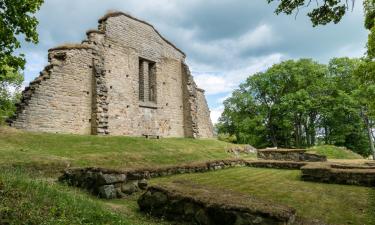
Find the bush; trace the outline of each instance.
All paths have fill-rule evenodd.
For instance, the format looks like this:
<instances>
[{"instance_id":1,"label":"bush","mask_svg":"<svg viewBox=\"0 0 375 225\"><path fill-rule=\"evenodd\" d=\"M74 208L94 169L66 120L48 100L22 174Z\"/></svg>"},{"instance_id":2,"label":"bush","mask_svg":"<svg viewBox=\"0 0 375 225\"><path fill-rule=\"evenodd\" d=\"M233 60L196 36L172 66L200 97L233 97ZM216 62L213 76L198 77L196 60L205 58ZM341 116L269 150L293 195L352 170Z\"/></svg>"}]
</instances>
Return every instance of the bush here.
<instances>
[{"instance_id":1,"label":"bush","mask_svg":"<svg viewBox=\"0 0 375 225\"><path fill-rule=\"evenodd\" d=\"M227 142L232 143L236 143L237 141L237 137L235 135L231 135L227 133L220 133L222 134L218 134L218 140Z\"/></svg>"}]
</instances>

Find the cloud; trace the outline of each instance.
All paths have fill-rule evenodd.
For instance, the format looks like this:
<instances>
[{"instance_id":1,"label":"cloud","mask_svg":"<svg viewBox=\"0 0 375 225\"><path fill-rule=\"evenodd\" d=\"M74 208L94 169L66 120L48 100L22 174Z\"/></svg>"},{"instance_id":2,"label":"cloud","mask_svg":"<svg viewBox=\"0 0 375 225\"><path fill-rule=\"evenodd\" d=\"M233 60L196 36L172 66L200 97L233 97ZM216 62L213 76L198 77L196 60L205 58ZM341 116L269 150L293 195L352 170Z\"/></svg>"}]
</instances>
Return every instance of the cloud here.
<instances>
[{"instance_id":1,"label":"cloud","mask_svg":"<svg viewBox=\"0 0 375 225\"><path fill-rule=\"evenodd\" d=\"M221 106L216 108L211 109L211 111L210 115L212 123L215 124L219 121L218 120L223 112L224 108L225 107Z\"/></svg>"},{"instance_id":2,"label":"cloud","mask_svg":"<svg viewBox=\"0 0 375 225\"><path fill-rule=\"evenodd\" d=\"M199 75L195 75L195 80L198 86L204 89L208 95L216 94L231 91L235 84L225 79L225 77L216 75L212 75L207 73L200 73Z\"/></svg>"},{"instance_id":3,"label":"cloud","mask_svg":"<svg viewBox=\"0 0 375 225\"><path fill-rule=\"evenodd\" d=\"M193 74L196 82L199 87L205 89L207 95L212 95L229 92L238 87L238 85L242 82L248 77L258 72L265 70L274 64L279 62L283 59L283 55L278 53L277 53L266 56L247 59L240 63L244 66L239 68L235 68L232 70L228 70L225 72L216 71L214 72L195 72L193 69Z\"/></svg>"}]
</instances>

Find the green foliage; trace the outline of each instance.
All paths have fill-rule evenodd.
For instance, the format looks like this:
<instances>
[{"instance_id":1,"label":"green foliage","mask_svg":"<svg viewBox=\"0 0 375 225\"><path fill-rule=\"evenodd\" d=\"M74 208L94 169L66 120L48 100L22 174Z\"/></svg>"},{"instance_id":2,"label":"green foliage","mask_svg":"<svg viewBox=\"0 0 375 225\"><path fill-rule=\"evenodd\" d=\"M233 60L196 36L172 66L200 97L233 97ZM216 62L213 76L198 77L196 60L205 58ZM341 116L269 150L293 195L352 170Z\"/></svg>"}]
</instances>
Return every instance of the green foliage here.
<instances>
[{"instance_id":1,"label":"green foliage","mask_svg":"<svg viewBox=\"0 0 375 225\"><path fill-rule=\"evenodd\" d=\"M17 94L11 93L10 89L17 90L23 82L23 75L19 72L24 69L25 63L24 54L17 55L13 54L15 50L21 47L20 40L23 37L27 42L38 43L38 35L36 29L38 22L34 15L39 9L44 0L0 0L0 124L4 122L5 119L13 114L15 110L14 104L17 99Z\"/></svg>"},{"instance_id":2,"label":"green foliage","mask_svg":"<svg viewBox=\"0 0 375 225\"><path fill-rule=\"evenodd\" d=\"M311 6L314 7L307 15L311 18L310 19L314 26L320 25L324 25L332 22L337 23L340 21L345 14L347 9L349 8L347 0L316 0L316 6ZM298 13L299 10L304 7L309 7L313 4L311 0L281 0L277 1L280 2L277 7L275 11L276 14L284 13L289 15L295 12ZM267 0L268 3L274 2L276 0ZM352 0L352 1L354 5L354 0Z\"/></svg>"},{"instance_id":3,"label":"green foliage","mask_svg":"<svg viewBox=\"0 0 375 225\"><path fill-rule=\"evenodd\" d=\"M255 74L249 77L224 103L225 108L218 125L218 132L237 136L237 143L246 143L260 148L268 146L288 147L295 147L299 148L313 146L319 142L348 147L365 156L369 155L371 152L365 125L361 113L361 104L356 94L360 84L353 74L361 63L359 59L336 58L331 60L328 66L316 63L310 59L289 60L273 66L265 72Z\"/></svg>"},{"instance_id":4,"label":"green foliage","mask_svg":"<svg viewBox=\"0 0 375 225\"><path fill-rule=\"evenodd\" d=\"M20 37L24 37L27 42L38 43L38 35L36 29L38 22L34 15L39 9L44 0L1 0L0 5L0 74L1 77L7 73L9 68L12 68L14 72L24 68L25 62L23 55L17 56L13 54L16 49L20 48Z\"/></svg>"},{"instance_id":5,"label":"green foliage","mask_svg":"<svg viewBox=\"0 0 375 225\"><path fill-rule=\"evenodd\" d=\"M8 224L12 225L23 224L43 224L47 225L84 224L132 224L125 217L110 211L97 202L88 198L87 196L69 191L67 187L63 187L56 184L51 184L38 180L28 178L27 175L19 172L2 170L0 174L0 181L2 185L0 192L0 224Z\"/></svg>"},{"instance_id":6,"label":"green foliage","mask_svg":"<svg viewBox=\"0 0 375 225\"><path fill-rule=\"evenodd\" d=\"M18 89L19 89L23 81L23 76L19 73L15 72L11 67L5 66L6 70L6 73L2 74L0 74L0 125L4 123L5 119L11 116L12 116L16 109L15 104L18 101L19 97ZM13 89L13 93L12 93L10 89Z\"/></svg>"},{"instance_id":7,"label":"green foliage","mask_svg":"<svg viewBox=\"0 0 375 225\"><path fill-rule=\"evenodd\" d=\"M363 4L365 13L365 23L364 23L366 30L367 28L370 32L368 37L367 50L367 57L371 60L373 60L375 57L375 28L374 24L375 18L375 1L373 0L364 0Z\"/></svg>"},{"instance_id":8,"label":"green foliage","mask_svg":"<svg viewBox=\"0 0 375 225\"><path fill-rule=\"evenodd\" d=\"M375 138L373 133L374 121L374 113L375 109L373 101L375 89L373 85L375 82L375 77L373 73L374 69L375 49L375 0L364 0L363 5L365 14L364 25L369 31L367 46L367 53L362 64L358 67L357 78L359 81L359 87L356 95L357 99L360 103L361 116L367 130L367 134L370 148L375 159L375 147L373 143ZM348 8L348 1L340 0L324 0L316 2L318 6L308 13L308 15L313 24L313 26L322 25L332 22L336 23L340 21ZM298 12L301 7L309 7L312 1L308 0L281 0L275 12L277 14L282 13L290 14L296 11ZM359 137L361 144L357 143L357 145L366 145L366 143L362 141L362 136L354 135L351 139ZM267 0L268 3L274 2L274 0ZM352 7L354 7L354 0L352 0ZM369 86L365 83L371 83ZM364 154L368 153L366 150Z\"/></svg>"},{"instance_id":9,"label":"green foliage","mask_svg":"<svg viewBox=\"0 0 375 225\"><path fill-rule=\"evenodd\" d=\"M227 133L220 133L218 136L218 140L227 142L232 143L236 143L237 141L237 137L235 135L231 135Z\"/></svg>"},{"instance_id":10,"label":"green foliage","mask_svg":"<svg viewBox=\"0 0 375 225\"><path fill-rule=\"evenodd\" d=\"M344 147L339 147L331 145L319 145L308 149L311 152L317 153L318 154L327 156L328 159L363 159L360 155Z\"/></svg>"}]
</instances>

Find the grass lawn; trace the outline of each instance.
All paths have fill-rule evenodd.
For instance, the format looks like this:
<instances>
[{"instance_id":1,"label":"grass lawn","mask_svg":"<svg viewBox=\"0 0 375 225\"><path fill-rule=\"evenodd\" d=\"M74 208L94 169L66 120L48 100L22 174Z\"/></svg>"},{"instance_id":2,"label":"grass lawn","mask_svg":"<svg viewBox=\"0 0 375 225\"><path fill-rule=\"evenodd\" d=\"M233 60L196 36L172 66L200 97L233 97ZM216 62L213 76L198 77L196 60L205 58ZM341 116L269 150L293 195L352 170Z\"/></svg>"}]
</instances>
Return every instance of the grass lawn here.
<instances>
[{"instance_id":1,"label":"grass lawn","mask_svg":"<svg viewBox=\"0 0 375 225\"><path fill-rule=\"evenodd\" d=\"M218 159L234 158L234 155L225 151L231 144L213 139L201 140L178 138L166 138L159 140L148 140L144 138L130 137L104 137L84 135L55 134L26 132L0 126L0 225L5 220L10 220L11 224L121 224L144 225L168 224L168 222L153 219L139 212L136 201L137 195L131 196L126 199L119 199L107 201L98 199L82 190L58 184L51 178L59 175L60 170L69 166L97 166L109 168L124 168L149 166L162 166ZM299 178L300 171L293 170L258 169L254 168L235 168L209 173L178 175L164 178L153 179L150 183L171 182L175 180L187 180L214 188L226 188L282 203L296 208L299 214L304 217L320 219L333 224L375 224L371 217L375 218L375 189L360 187L301 182ZM351 152L329 146L321 146L312 150L318 153L328 155L328 158L355 159L360 161L361 157ZM255 158L255 154L240 154L241 158Z\"/></svg>"},{"instance_id":2,"label":"grass lawn","mask_svg":"<svg viewBox=\"0 0 375 225\"><path fill-rule=\"evenodd\" d=\"M364 158L360 155L343 147L339 147L330 145L321 145L319 146L315 146L309 149L307 149L311 152L319 154L326 155L328 159L362 159Z\"/></svg>"},{"instance_id":3,"label":"grass lawn","mask_svg":"<svg viewBox=\"0 0 375 225\"><path fill-rule=\"evenodd\" d=\"M111 136L105 137L81 135L57 134L26 132L4 127L0 127L0 165L20 165L23 167L31 167L35 169L55 171L56 172L68 166L94 166L110 168L124 168L148 166L152 166L173 165L181 163L219 159L233 158L235 156L225 151L231 144L213 139L199 140L183 138L146 139L139 137L122 137ZM255 157L255 155L250 155L244 154L243 157Z\"/></svg>"},{"instance_id":4,"label":"grass lawn","mask_svg":"<svg viewBox=\"0 0 375 225\"><path fill-rule=\"evenodd\" d=\"M173 182L178 180L189 181L212 188L229 189L238 192L250 194L258 197L290 206L297 210L297 214L303 217L311 219L316 219L331 224L367 224L375 224L375 189L355 186L316 183L308 182L304 182L299 180L300 170L286 170L251 168L233 168L229 169L207 173L190 174L154 179L150 181L153 183Z\"/></svg>"}]
</instances>

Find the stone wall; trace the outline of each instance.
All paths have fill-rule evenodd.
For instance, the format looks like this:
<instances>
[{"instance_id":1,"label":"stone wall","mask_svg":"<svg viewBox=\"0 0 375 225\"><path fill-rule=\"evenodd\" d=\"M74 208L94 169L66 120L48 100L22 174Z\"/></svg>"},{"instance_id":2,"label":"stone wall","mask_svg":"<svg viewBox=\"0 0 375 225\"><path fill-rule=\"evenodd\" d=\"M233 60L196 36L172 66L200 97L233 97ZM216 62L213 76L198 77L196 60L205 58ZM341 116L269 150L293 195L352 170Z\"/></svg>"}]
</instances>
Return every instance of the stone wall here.
<instances>
[{"instance_id":1,"label":"stone wall","mask_svg":"<svg viewBox=\"0 0 375 225\"><path fill-rule=\"evenodd\" d=\"M196 89L199 91L197 91L198 113L197 119L198 123L198 132L200 137L211 138L214 136L214 130L210 117L210 113L204 93L204 90L200 89Z\"/></svg>"},{"instance_id":2,"label":"stone wall","mask_svg":"<svg viewBox=\"0 0 375 225\"><path fill-rule=\"evenodd\" d=\"M326 156L310 153L303 149L261 149L257 151L257 157L261 159L268 160L273 160L292 161L301 161L316 162L327 161L327 160Z\"/></svg>"},{"instance_id":3,"label":"stone wall","mask_svg":"<svg viewBox=\"0 0 375 225\"><path fill-rule=\"evenodd\" d=\"M32 131L42 131L46 132L87 134L91 133L92 98L93 93L92 86L93 79L92 66L93 61L92 56L94 50L85 45L79 45L68 48L58 48L49 50L49 64L33 82L23 91L21 101L18 105L16 115L11 124L13 127L20 128Z\"/></svg>"},{"instance_id":4,"label":"stone wall","mask_svg":"<svg viewBox=\"0 0 375 225\"><path fill-rule=\"evenodd\" d=\"M155 216L175 221L184 222L188 224L217 225L244 225L257 224L261 225L276 224L292 224L295 222L296 210L290 207L259 199L249 195L232 192L225 190L207 189L196 184L184 182L150 186L145 193L139 198L138 203L140 210Z\"/></svg>"},{"instance_id":5,"label":"stone wall","mask_svg":"<svg viewBox=\"0 0 375 225\"><path fill-rule=\"evenodd\" d=\"M375 187L375 166L361 165L341 165L322 163L316 163L307 165L301 168L302 174L301 178L306 181L310 181L328 183L345 184L366 186Z\"/></svg>"},{"instance_id":6,"label":"stone wall","mask_svg":"<svg viewBox=\"0 0 375 225\"><path fill-rule=\"evenodd\" d=\"M198 90L185 62L185 54L160 35L152 25L121 12L107 14L99 20L98 30L91 30L87 32L87 39L80 45L70 45L50 50L52 62L37 81L37 85L32 84L25 90L23 100L16 116L10 124L14 127L37 131L75 133L79 134L124 135L134 136L151 135L166 137L213 137L213 131L212 124L209 117L209 110L203 92ZM65 54L64 56L52 57L54 55Z\"/></svg>"},{"instance_id":7,"label":"stone wall","mask_svg":"<svg viewBox=\"0 0 375 225\"><path fill-rule=\"evenodd\" d=\"M226 160L219 160L196 163L178 165L174 166L146 168L118 170L92 167L84 168L72 168L65 170L63 174L59 179L62 182L64 182L70 185L83 188L100 197L105 198L112 198L121 197L125 194L131 194L128 188L131 188L134 192L140 189L139 185L140 183L144 186L148 179L179 174L194 173L199 173L212 171L242 166L266 168L291 169L299 169L307 164L303 162L273 161L252 160L232 159L228 159Z\"/></svg>"},{"instance_id":8,"label":"stone wall","mask_svg":"<svg viewBox=\"0 0 375 225\"><path fill-rule=\"evenodd\" d=\"M134 135L139 136L147 134L163 136L175 136L179 137L184 136L183 111L183 92L181 64L184 59L184 54L162 39L160 35L156 33L153 27L124 15L117 15L100 20L106 36L105 65L108 81L107 85L110 87L109 98L109 133L117 135ZM145 80L145 100L140 102L139 95L139 66L140 58L156 64L156 97L155 101L150 101L147 90L149 86L147 77Z\"/></svg>"}]
</instances>

